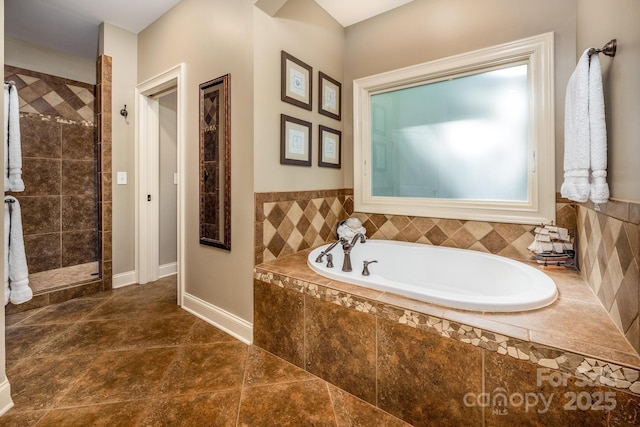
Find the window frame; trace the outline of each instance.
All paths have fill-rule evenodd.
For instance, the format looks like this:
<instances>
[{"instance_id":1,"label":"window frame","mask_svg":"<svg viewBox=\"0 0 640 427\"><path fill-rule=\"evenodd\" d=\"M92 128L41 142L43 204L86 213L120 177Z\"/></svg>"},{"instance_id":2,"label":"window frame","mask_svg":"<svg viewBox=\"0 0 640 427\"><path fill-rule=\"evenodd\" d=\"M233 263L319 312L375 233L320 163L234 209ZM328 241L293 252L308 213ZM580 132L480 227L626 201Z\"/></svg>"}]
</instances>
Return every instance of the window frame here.
<instances>
[{"instance_id":1,"label":"window frame","mask_svg":"<svg viewBox=\"0 0 640 427\"><path fill-rule=\"evenodd\" d=\"M526 224L548 223L555 220L555 126L554 91L554 36L551 32L532 37L387 72L354 80L354 210L360 212L420 216L427 217ZM371 158L373 142L371 120L371 96L375 94L477 73L524 62L528 65L529 123L528 136L528 200L523 202L374 196L372 190Z\"/></svg>"}]
</instances>

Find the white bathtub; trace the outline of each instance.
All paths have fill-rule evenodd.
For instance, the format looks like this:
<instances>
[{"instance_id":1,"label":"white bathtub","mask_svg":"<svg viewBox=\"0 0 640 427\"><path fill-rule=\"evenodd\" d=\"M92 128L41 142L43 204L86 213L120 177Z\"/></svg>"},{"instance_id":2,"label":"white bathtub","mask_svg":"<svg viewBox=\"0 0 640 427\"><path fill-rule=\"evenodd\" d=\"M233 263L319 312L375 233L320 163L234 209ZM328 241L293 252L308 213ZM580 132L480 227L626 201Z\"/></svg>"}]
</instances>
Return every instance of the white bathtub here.
<instances>
[{"instance_id":1,"label":"white bathtub","mask_svg":"<svg viewBox=\"0 0 640 427\"><path fill-rule=\"evenodd\" d=\"M330 251L333 256L333 268L326 268L326 256L320 264L315 262L318 255L327 248L328 244L315 249L308 255L308 265L316 272L326 277L378 290L402 295L410 298L454 308L478 311L497 312L510 312L537 309L550 304L557 299L557 289L552 279L536 268L508 258L476 251L386 240L367 240L365 244L357 243L351 252L352 272L341 272L344 254L340 244ZM362 276L363 265L365 261L379 261L369 265L370 276Z\"/></svg>"}]
</instances>

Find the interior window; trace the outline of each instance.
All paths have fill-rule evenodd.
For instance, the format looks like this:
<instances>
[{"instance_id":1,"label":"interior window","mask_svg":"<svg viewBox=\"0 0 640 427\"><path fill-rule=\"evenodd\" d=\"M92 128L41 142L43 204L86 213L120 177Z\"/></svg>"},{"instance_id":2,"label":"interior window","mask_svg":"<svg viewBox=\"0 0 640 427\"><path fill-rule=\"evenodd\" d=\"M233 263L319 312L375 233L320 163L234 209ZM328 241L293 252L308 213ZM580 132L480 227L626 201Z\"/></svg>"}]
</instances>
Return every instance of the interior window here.
<instances>
[{"instance_id":1,"label":"interior window","mask_svg":"<svg viewBox=\"0 0 640 427\"><path fill-rule=\"evenodd\" d=\"M361 79L355 81L355 168L354 191L356 211L525 223L547 222L555 219L554 147L552 33L540 36Z\"/></svg>"}]
</instances>

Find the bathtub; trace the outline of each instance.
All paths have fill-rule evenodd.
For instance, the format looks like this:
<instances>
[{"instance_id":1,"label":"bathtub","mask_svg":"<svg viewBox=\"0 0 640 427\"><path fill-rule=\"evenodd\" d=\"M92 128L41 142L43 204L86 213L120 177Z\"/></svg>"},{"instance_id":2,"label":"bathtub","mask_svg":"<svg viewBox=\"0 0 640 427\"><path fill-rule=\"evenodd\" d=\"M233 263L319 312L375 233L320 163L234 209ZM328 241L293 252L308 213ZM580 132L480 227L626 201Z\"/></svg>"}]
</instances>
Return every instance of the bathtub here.
<instances>
[{"instance_id":1,"label":"bathtub","mask_svg":"<svg viewBox=\"0 0 640 427\"><path fill-rule=\"evenodd\" d=\"M537 309L551 304L558 297L556 286L551 278L537 268L505 257L474 251L395 241L379 240L367 240L365 244L357 243L351 252L352 272L341 272L344 254L340 244L331 250L334 268L327 268L326 255L321 263L314 262L319 254L327 248L329 244L311 250L307 260L309 267L320 275L333 279L448 307L467 310L493 312L511 312ZM364 260L377 262L369 265L370 276L362 275Z\"/></svg>"}]
</instances>

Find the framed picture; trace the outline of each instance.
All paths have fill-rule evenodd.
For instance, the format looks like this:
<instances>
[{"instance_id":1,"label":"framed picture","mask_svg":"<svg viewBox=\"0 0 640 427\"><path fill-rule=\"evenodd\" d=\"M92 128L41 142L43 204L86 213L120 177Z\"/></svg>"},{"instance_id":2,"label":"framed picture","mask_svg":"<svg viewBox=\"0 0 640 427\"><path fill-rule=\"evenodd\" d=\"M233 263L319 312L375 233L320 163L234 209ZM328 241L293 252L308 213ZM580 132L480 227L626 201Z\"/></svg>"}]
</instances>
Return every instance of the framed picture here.
<instances>
[{"instance_id":1,"label":"framed picture","mask_svg":"<svg viewBox=\"0 0 640 427\"><path fill-rule=\"evenodd\" d=\"M311 166L311 141L312 137L311 133L312 127L311 123L282 114L281 117L281 137L280 164L286 164L304 166Z\"/></svg>"},{"instance_id":2,"label":"framed picture","mask_svg":"<svg viewBox=\"0 0 640 427\"><path fill-rule=\"evenodd\" d=\"M322 167L341 168L341 132L321 125L319 125L319 149L318 166Z\"/></svg>"},{"instance_id":3,"label":"framed picture","mask_svg":"<svg viewBox=\"0 0 640 427\"><path fill-rule=\"evenodd\" d=\"M284 51L281 51L281 100L286 102L308 110L312 110L312 68L308 65Z\"/></svg>"},{"instance_id":4,"label":"framed picture","mask_svg":"<svg viewBox=\"0 0 640 427\"><path fill-rule=\"evenodd\" d=\"M337 120L341 120L341 83L321 72L319 72L319 113Z\"/></svg>"}]
</instances>

